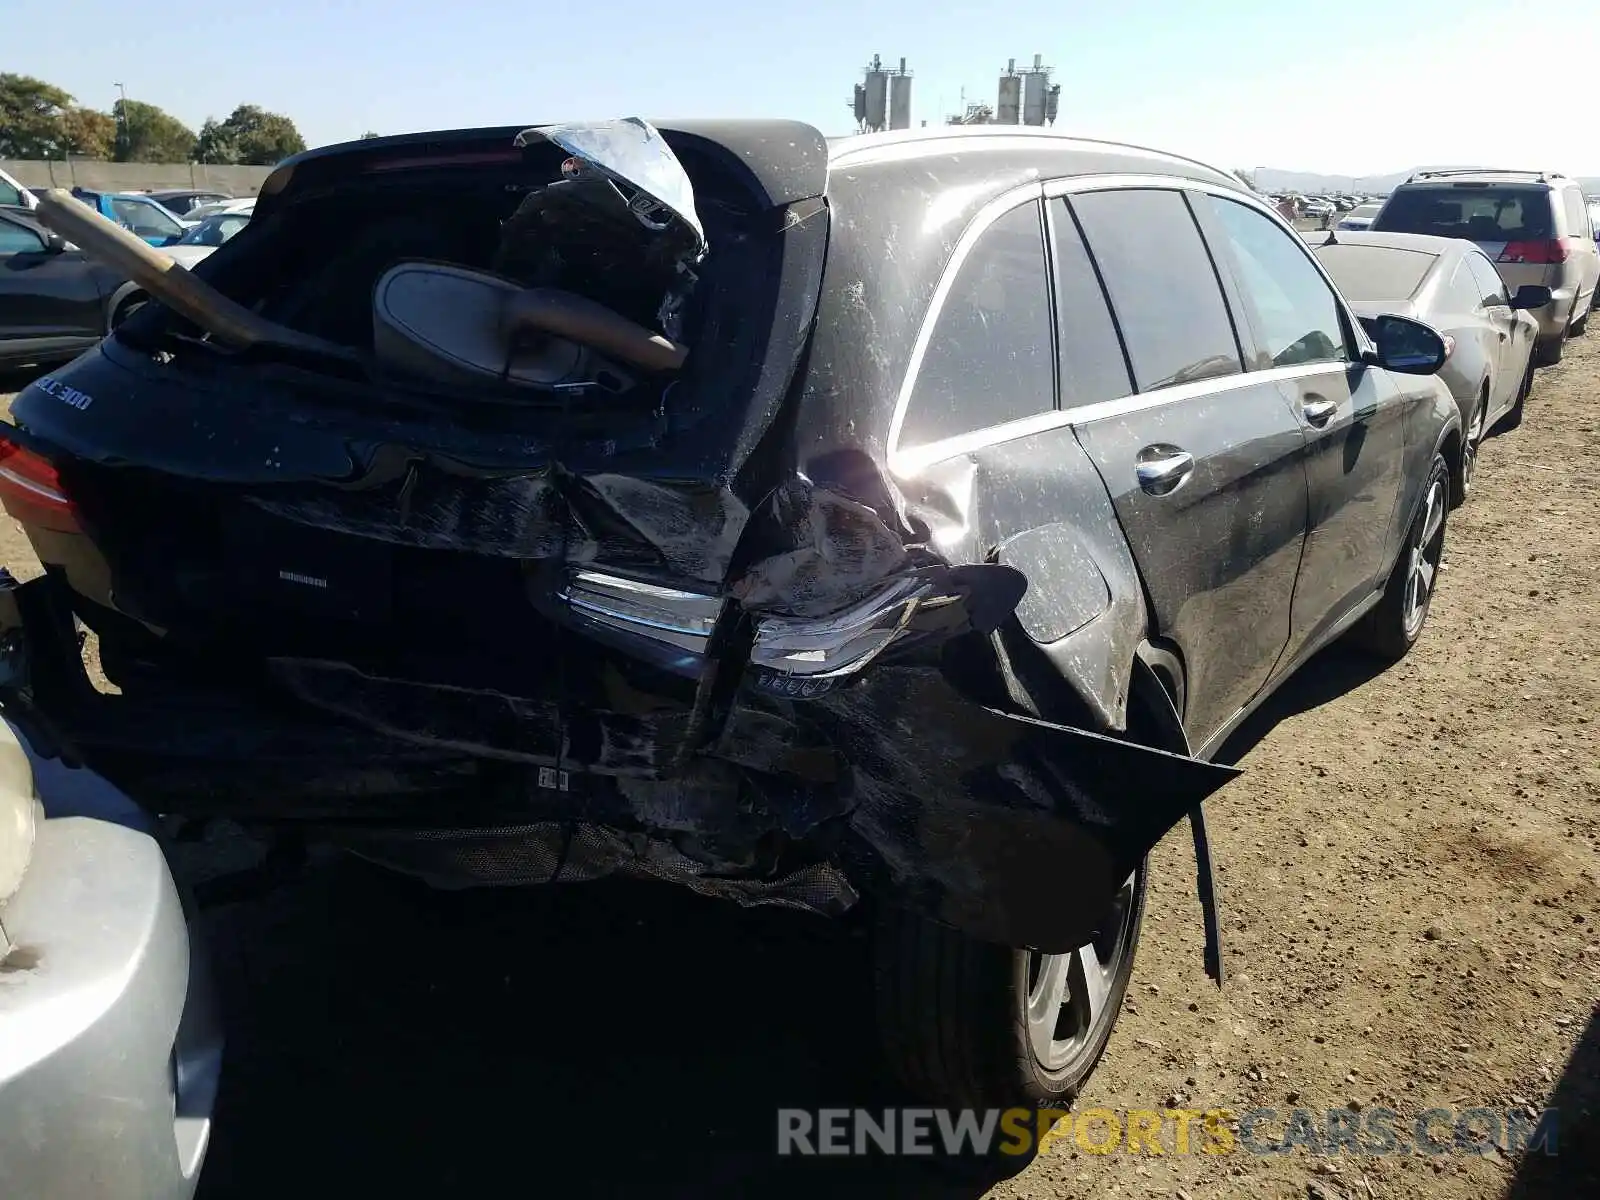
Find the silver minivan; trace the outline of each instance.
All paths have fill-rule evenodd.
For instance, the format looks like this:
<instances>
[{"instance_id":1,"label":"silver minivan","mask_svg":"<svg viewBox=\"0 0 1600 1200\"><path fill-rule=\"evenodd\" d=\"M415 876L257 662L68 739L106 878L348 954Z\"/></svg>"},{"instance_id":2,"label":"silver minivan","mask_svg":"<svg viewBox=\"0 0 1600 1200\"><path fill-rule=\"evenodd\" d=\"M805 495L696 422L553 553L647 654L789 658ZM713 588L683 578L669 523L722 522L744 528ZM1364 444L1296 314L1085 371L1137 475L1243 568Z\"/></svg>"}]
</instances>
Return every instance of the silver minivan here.
<instances>
[{"instance_id":1,"label":"silver minivan","mask_svg":"<svg viewBox=\"0 0 1600 1200\"><path fill-rule=\"evenodd\" d=\"M1550 287L1554 300L1536 313L1541 326L1534 362L1542 366L1560 361L1566 338L1583 334L1600 277L1600 251L1579 182L1553 172L1479 169L1417 172L1396 189L1370 226L1372 231L1422 234L1471 240L1492 260L1511 295L1525 283Z\"/></svg>"}]
</instances>

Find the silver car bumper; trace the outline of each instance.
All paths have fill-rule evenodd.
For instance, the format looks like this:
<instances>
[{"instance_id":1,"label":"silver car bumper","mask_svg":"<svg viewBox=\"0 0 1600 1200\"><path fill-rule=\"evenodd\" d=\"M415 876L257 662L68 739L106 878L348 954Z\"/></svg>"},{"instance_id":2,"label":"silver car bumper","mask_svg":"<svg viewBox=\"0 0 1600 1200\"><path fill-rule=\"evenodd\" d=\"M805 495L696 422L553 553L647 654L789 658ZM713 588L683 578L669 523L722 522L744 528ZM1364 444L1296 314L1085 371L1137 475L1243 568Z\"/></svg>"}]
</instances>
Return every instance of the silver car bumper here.
<instances>
[{"instance_id":1,"label":"silver car bumper","mask_svg":"<svg viewBox=\"0 0 1600 1200\"><path fill-rule=\"evenodd\" d=\"M10 950L0 965L0 1196L164 1199L192 1197L208 1142L223 1043L207 971L191 949L187 916L159 844L139 829L83 815L41 821L20 889L0 910ZM51 795L42 776L39 791Z\"/></svg>"}]
</instances>

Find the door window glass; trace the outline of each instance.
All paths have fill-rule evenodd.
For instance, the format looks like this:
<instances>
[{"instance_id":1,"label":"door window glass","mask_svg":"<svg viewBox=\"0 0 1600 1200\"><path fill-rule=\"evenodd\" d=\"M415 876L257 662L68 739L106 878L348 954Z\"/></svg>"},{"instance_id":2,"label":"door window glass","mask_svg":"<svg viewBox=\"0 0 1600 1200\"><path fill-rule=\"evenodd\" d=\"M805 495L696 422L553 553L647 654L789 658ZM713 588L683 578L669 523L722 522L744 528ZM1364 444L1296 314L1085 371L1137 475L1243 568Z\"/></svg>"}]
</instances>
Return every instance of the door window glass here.
<instances>
[{"instance_id":1,"label":"door window glass","mask_svg":"<svg viewBox=\"0 0 1600 1200\"><path fill-rule=\"evenodd\" d=\"M1481 302L1484 306L1504 305L1509 302L1504 284L1492 264L1480 254L1474 253L1466 256L1464 261L1477 286Z\"/></svg>"},{"instance_id":2,"label":"door window glass","mask_svg":"<svg viewBox=\"0 0 1600 1200\"><path fill-rule=\"evenodd\" d=\"M23 206L24 203L20 189L0 178L0 205Z\"/></svg>"},{"instance_id":3,"label":"door window glass","mask_svg":"<svg viewBox=\"0 0 1600 1200\"><path fill-rule=\"evenodd\" d=\"M1055 201L1052 223L1055 260L1060 389L1063 407L1076 407L1125 396L1133 392L1128 366L1103 288L1071 210L1064 201Z\"/></svg>"},{"instance_id":4,"label":"door window glass","mask_svg":"<svg viewBox=\"0 0 1600 1200\"><path fill-rule=\"evenodd\" d=\"M914 384L900 437L902 445L921 445L1052 410L1055 406L1049 293L1040 206L1034 201L1005 213L980 236L960 266L937 317Z\"/></svg>"},{"instance_id":5,"label":"door window glass","mask_svg":"<svg viewBox=\"0 0 1600 1200\"><path fill-rule=\"evenodd\" d=\"M1175 190L1131 189L1090 192L1073 196L1069 204L1104 281L1140 392L1240 372L1238 343L1212 262L1182 194Z\"/></svg>"},{"instance_id":6,"label":"door window glass","mask_svg":"<svg viewBox=\"0 0 1600 1200\"><path fill-rule=\"evenodd\" d=\"M1346 360L1349 355L1336 295L1315 265L1301 241L1260 212L1234 200L1208 194L1207 201L1226 232L1242 277L1238 282L1252 302L1260 322L1265 351L1273 367Z\"/></svg>"},{"instance_id":7,"label":"door window glass","mask_svg":"<svg viewBox=\"0 0 1600 1200\"><path fill-rule=\"evenodd\" d=\"M183 227L151 203L136 200L113 198L111 202L116 218L141 237L150 236L168 237L181 232Z\"/></svg>"},{"instance_id":8,"label":"door window glass","mask_svg":"<svg viewBox=\"0 0 1600 1200\"><path fill-rule=\"evenodd\" d=\"M32 231L16 223L0 219L0 254L33 253L42 252L45 248L44 239Z\"/></svg>"}]
</instances>

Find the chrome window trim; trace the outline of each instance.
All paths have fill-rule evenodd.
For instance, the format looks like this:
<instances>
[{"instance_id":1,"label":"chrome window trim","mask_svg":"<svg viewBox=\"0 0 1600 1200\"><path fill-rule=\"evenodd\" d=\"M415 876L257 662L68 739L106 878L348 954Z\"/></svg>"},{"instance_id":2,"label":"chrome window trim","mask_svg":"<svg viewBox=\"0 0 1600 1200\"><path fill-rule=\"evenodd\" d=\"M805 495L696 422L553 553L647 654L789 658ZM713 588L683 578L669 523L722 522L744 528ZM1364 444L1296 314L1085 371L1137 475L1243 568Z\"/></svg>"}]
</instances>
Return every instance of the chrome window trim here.
<instances>
[{"instance_id":1,"label":"chrome window trim","mask_svg":"<svg viewBox=\"0 0 1600 1200\"><path fill-rule=\"evenodd\" d=\"M891 472L901 478L911 478L932 464L1017 439L1057 429L1116 418L1235 389L1241 386L1292 381L1334 371L1345 372L1352 363L1330 361L1231 374L1050 412L997 425L908 449L892 449L888 458Z\"/></svg>"},{"instance_id":2,"label":"chrome window trim","mask_svg":"<svg viewBox=\"0 0 1600 1200\"><path fill-rule=\"evenodd\" d=\"M1009 190L985 204L974 216L958 239L943 273L935 286L926 314L917 334L898 392L887 438L891 467L898 452L900 434L910 399L932 334L954 282L972 249L977 242L1000 217L1027 203L1038 203L1042 196L1041 183L1034 181ZM1048 262L1042 240L1043 235L1041 226L1041 259Z\"/></svg>"},{"instance_id":3,"label":"chrome window trim","mask_svg":"<svg viewBox=\"0 0 1600 1200\"><path fill-rule=\"evenodd\" d=\"M1248 384L1285 381L1361 365L1373 348L1361 324L1314 252L1276 210L1252 193L1183 176L1151 174L1110 174L1067 177L1020 185L986 203L964 229L935 288L900 385L888 433L888 465L894 476L909 477L933 463L1016 439L1072 425L1135 413ZM1132 394L1112 400L1050 411L909 448L898 444L906 413L926 349L952 284L977 240L999 217L1026 202L1067 197L1078 193L1133 189L1196 191L1232 200L1263 214L1293 239L1328 287L1355 341L1353 359L1237 372L1230 375ZM1046 264L1050 262L1051 247L1046 247Z\"/></svg>"}]
</instances>

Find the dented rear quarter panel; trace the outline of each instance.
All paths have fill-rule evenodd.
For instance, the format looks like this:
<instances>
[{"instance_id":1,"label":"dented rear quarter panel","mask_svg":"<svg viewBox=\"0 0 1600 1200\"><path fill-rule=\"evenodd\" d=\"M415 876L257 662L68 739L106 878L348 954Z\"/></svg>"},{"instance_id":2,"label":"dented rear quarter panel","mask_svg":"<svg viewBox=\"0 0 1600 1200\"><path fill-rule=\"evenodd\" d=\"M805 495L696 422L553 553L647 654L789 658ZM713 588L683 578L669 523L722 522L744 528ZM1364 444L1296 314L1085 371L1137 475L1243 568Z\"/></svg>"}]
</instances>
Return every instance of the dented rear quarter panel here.
<instances>
[{"instance_id":1,"label":"dented rear quarter panel","mask_svg":"<svg viewBox=\"0 0 1600 1200\"><path fill-rule=\"evenodd\" d=\"M1047 144L1013 152L978 150L905 160L845 157L829 176L832 227L816 331L800 393L794 446L800 467L818 486L839 486L878 508L895 507L894 515L941 557L958 565L994 561L1017 567L1030 581L1016 618L1104 728L1124 729L1130 669L1147 624L1142 587L1104 484L1068 426L1007 441L898 474L890 471L889 431L915 343L963 233L992 201L1047 176L1056 150ZM862 485L859 459L868 457L881 474L881 482ZM1082 152L1060 166L1061 174L1084 172ZM1106 170L1121 165L1116 155L1107 155Z\"/></svg>"}]
</instances>

